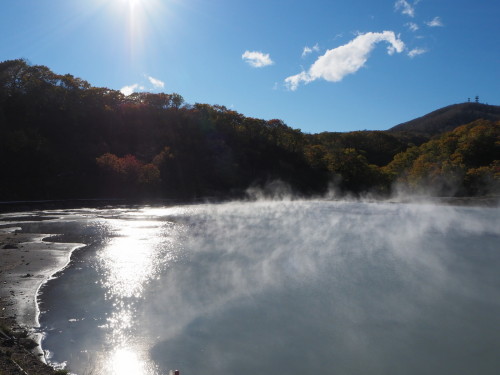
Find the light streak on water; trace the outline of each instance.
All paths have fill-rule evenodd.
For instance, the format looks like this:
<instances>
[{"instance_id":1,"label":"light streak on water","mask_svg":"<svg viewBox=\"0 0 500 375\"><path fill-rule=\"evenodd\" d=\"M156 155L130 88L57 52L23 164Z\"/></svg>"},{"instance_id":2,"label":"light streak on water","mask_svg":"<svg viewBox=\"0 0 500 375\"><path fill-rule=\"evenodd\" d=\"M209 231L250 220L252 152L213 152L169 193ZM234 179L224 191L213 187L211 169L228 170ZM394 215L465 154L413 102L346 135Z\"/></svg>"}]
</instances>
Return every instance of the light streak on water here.
<instances>
[{"instance_id":1,"label":"light streak on water","mask_svg":"<svg viewBox=\"0 0 500 375\"><path fill-rule=\"evenodd\" d=\"M308 374L329 373L352 374L468 374L472 373L493 374L499 369L500 331L500 219L498 208L476 208L427 205L348 202L256 202L159 208L95 211L80 221L91 232L94 225L103 228L92 246L74 255L72 267L44 289L42 309L50 310L41 318L49 333L43 347L54 353L54 361L68 361L69 368L83 375L91 362L93 374L165 374L178 367L183 375L274 373Z\"/></svg>"}]
</instances>

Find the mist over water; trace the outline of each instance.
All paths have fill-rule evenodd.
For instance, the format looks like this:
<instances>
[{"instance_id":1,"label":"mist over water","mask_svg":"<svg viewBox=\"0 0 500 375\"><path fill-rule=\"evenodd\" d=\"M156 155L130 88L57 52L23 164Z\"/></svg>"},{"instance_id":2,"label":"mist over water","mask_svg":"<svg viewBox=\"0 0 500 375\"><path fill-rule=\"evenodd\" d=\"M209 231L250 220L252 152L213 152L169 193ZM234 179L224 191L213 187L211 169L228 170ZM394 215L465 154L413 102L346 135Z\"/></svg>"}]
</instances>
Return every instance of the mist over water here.
<instances>
[{"instance_id":1,"label":"mist over water","mask_svg":"<svg viewBox=\"0 0 500 375\"><path fill-rule=\"evenodd\" d=\"M75 212L75 221L87 235L91 246L74 254L72 266L43 288L41 324L48 333L43 346L52 353L54 362L67 361L69 369L80 374L167 374L170 369L179 368L183 375L214 374L423 374L496 374L500 365L500 217L498 208L457 207L422 204L304 201L279 201L82 212Z\"/></svg>"}]
</instances>

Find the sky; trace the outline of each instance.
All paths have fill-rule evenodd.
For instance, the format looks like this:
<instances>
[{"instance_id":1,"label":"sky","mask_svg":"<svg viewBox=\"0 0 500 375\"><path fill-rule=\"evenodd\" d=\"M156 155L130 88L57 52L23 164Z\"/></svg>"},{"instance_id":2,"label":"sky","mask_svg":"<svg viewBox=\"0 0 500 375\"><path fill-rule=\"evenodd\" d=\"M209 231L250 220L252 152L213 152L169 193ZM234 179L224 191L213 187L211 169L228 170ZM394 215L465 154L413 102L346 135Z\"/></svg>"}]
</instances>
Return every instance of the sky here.
<instances>
[{"instance_id":1,"label":"sky","mask_svg":"<svg viewBox=\"0 0 500 375\"><path fill-rule=\"evenodd\" d=\"M308 133L328 131L384 130L448 105L473 100L478 96L481 103L500 105L500 2L496 0L209 0L0 0L0 61L23 58L33 65L45 65L58 74L71 74L87 81L94 86L120 90L126 95L137 91L179 93L188 104L203 103L223 105L246 116L265 119L281 119L288 125Z\"/></svg>"}]
</instances>

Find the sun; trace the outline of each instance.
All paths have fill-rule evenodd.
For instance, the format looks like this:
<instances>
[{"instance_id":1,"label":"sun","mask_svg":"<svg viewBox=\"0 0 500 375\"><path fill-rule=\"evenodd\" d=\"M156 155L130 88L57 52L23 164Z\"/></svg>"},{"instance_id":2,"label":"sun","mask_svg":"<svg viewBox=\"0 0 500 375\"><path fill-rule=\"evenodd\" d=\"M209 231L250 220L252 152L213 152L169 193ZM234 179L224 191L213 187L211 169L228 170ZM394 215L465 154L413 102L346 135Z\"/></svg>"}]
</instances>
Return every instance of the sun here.
<instances>
[{"instance_id":1,"label":"sun","mask_svg":"<svg viewBox=\"0 0 500 375\"><path fill-rule=\"evenodd\" d=\"M119 47L129 63L134 64L138 64L141 59L156 48L157 44L153 43L155 36L159 34L159 30L164 30L169 24L164 21L171 16L171 11L169 5L176 2L178 0L87 0L99 2L106 11L107 15L115 27L110 30L116 40L115 45Z\"/></svg>"},{"instance_id":2,"label":"sun","mask_svg":"<svg viewBox=\"0 0 500 375\"><path fill-rule=\"evenodd\" d=\"M120 0L128 4L130 8L133 8L145 3L145 0Z\"/></svg>"}]
</instances>

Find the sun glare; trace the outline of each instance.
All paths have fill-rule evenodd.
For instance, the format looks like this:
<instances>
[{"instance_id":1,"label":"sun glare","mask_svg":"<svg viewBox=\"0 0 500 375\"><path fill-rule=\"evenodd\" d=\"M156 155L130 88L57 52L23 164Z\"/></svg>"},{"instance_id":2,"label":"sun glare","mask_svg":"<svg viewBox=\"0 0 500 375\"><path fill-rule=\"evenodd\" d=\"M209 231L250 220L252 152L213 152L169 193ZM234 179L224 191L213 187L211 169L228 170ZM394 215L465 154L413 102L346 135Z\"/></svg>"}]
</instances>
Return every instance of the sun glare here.
<instances>
[{"instance_id":1,"label":"sun glare","mask_svg":"<svg viewBox=\"0 0 500 375\"><path fill-rule=\"evenodd\" d=\"M101 5L106 14L109 19L111 27L109 29L110 34L116 41L113 45L119 52L123 61L136 68L145 63L149 64L152 55L160 54L158 38L165 38L168 29L172 23L173 8L169 6L178 0L92 0ZM147 55L150 59L145 59Z\"/></svg>"},{"instance_id":2,"label":"sun glare","mask_svg":"<svg viewBox=\"0 0 500 375\"><path fill-rule=\"evenodd\" d=\"M120 17L127 29L126 33L120 34L127 37L126 44L128 51L130 61L135 63L145 54L149 47L148 42L152 34L152 25L156 25L163 8L163 2L158 0L113 0L115 13L114 17Z\"/></svg>"},{"instance_id":3,"label":"sun glare","mask_svg":"<svg viewBox=\"0 0 500 375\"><path fill-rule=\"evenodd\" d=\"M114 375L153 375L158 374L158 370L154 364L148 360L146 353L141 352L141 348L123 346L116 348L105 361L101 364L105 370L107 374Z\"/></svg>"},{"instance_id":4,"label":"sun glare","mask_svg":"<svg viewBox=\"0 0 500 375\"><path fill-rule=\"evenodd\" d=\"M139 4L144 2L144 0L122 0L128 3L129 5L133 7L134 6L139 5Z\"/></svg>"}]
</instances>

